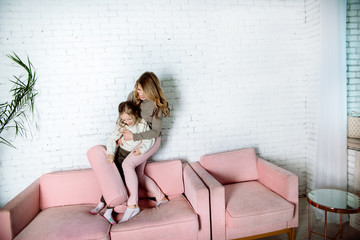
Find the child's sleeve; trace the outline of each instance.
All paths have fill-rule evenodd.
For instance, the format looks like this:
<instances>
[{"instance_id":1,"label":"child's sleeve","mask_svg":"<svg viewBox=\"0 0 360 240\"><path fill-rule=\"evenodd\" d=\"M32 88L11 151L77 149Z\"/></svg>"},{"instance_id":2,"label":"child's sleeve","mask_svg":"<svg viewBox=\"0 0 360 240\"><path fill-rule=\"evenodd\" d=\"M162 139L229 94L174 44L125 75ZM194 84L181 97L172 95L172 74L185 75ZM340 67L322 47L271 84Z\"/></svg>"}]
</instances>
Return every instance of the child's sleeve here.
<instances>
[{"instance_id":1,"label":"child's sleeve","mask_svg":"<svg viewBox=\"0 0 360 240\"><path fill-rule=\"evenodd\" d=\"M141 154L145 154L154 144L155 140L155 138L150 138L152 139L145 139L141 140L142 143L139 149L141 153ZM150 128L146 122L146 121L143 120L141 132L149 131L150 129Z\"/></svg>"},{"instance_id":2,"label":"child's sleeve","mask_svg":"<svg viewBox=\"0 0 360 240\"><path fill-rule=\"evenodd\" d=\"M107 154L110 154L115 155L116 147L116 142L121 136L122 135L120 131L120 127L121 126L117 125L116 126L112 133L108 139L106 145L107 150Z\"/></svg>"}]
</instances>

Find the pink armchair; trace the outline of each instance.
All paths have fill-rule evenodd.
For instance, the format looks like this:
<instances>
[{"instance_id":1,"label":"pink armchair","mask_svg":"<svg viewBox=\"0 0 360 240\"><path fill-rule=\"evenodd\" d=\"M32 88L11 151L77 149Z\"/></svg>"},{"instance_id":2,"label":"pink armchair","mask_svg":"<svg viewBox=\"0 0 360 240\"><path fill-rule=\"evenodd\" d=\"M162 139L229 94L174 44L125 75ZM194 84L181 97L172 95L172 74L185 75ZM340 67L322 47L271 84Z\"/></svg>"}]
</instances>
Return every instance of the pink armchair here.
<instances>
[{"instance_id":1,"label":"pink armchair","mask_svg":"<svg viewBox=\"0 0 360 240\"><path fill-rule=\"evenodd\" d=\"M245 149L202 156L200 162L191 163L191 166L207 186L210 192L211 226L212 239L216 240L225 239L254 239L284 233L288 234L289 239L295 239L295 229L298 225L298 179L296 175L257 157L253 148Z\"/></svg>"}]
</instances>

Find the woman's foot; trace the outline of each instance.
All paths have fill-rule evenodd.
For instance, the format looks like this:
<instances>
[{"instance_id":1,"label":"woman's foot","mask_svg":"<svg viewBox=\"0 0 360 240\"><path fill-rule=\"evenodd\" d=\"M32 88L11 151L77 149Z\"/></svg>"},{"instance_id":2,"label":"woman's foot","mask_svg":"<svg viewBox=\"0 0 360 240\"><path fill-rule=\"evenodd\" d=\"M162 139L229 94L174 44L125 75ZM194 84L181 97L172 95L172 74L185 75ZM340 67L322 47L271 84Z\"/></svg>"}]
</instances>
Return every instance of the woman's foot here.
<instances>
[{"instance_id":1,"label":"woman's foot","mask_svg":"<svg viewBox=\"0 0 360 240\"><path fill-rule=\"evenodd\" d=\"M162 198L164 199L160 199L162 200L156 202L156 207L157 207L164 203L168 202L168 199L165 197Z\"/></svg>"},{"instance_id":2,"label":"woman's foot","mask_svg":"<svg viewBox=\"0 0 360 240\"><path fill-rule=\"evenodd\" d=\"M112 214L113 210L112 208L108 208L105 212L103 216L108 222L112 225L116 224L115 220L112 218Z\"/></svg>"},{"instance_id":3,"label":"woman's foot","mask_svg":"<svg viewBox=\"0 0 360 240\"><path fill-rule=\"evenodd\" d=\"M99 202L97 206L89 212L94 215L95 215L99 213L105 206L105 203L103 202Z\"/></svg>"},{"instance_id":4,"label":"woman's foot","mask_svg":"<svg viewBox=\"0 0 360 240\"><path fill-rule=\"evenodd\" d=\"M128 206L124 214L124 215L120 221L119 222L119 223L124 222L125 222L131 219L135 216L140 212L140 208L138 207L134 208L130 208Z\"/></svg>"},{"instance_id":5,"label":"woman's foot","mask_svg":"<svg viewBox=\"0 0 360 240\"><path fill-rule=\"evenodd\" d=\"M161 201L157 201L156 206L157 207L158 207L162 204L168 202L168 200L165 200Z\"/></svg>"}]
</instances>

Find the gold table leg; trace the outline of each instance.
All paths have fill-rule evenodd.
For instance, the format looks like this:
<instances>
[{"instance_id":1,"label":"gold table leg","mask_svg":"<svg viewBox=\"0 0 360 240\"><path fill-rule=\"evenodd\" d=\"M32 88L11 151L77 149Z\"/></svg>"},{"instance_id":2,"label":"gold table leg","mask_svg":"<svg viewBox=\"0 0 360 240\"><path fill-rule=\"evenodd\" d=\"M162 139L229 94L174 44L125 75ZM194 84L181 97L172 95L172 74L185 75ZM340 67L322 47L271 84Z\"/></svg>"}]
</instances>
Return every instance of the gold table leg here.
<instances>
[{"instance_id":1,"label":"gold table leg","mask_svg":"<svg viewBox=\"0 0 360 240\"><path fill-rule=\"evenodd\" d=\"M327 212L325 209L325 216L324 231L324 239L326 240L327 238Z\"/></svg>"},{"instance_id":2,"label":"gold table leg","mask_svg":"<svg viewBox=\"0 0 360 240\"><path fill-rule=\"evenodd\" d=\"M340 226L338 231L334 237L327 236L327 212L325 209L325 216L324 229L324 233L322 234L318 232L312 231L311 228L311 206L309 203L308 209L309 207L308 214L308 239L311 239L311 234L314 233L318 235L323 236L325 240L330 239L336 239L340 233L340 239L342 239L342 215L340 212Z\"/></svg>"}]
</instances>

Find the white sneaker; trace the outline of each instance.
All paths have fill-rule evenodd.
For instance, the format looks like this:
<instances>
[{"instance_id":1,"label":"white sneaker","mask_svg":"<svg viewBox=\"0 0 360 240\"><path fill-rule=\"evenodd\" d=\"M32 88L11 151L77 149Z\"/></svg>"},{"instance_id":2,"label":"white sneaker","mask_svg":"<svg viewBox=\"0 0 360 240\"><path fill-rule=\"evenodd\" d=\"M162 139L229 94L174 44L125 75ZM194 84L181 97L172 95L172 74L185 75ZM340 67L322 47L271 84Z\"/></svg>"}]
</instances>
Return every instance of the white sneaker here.
<instances>
[{"instance_id":1,"label":"white sneaker","mask_svg":"<svg viewBox=\"0 0 360 240\"><path fill-rule=\"evenodd\" d=\"M105 203L101 202L99 202L97 206L98 207L96 207L89 212L94 215L95 215L99 213L105 206Z\"/></svg>"},{"instance_id":2,"label":"white sneaker","mask_svg":"<svg viewBox=\"0 0 360 240\"><path fill-rule=\"evenodd\" d=\"M163 200L165 201L157 201L156 206L157 207L164 203L168 202L168 200Z\"/></svg>"},{"instance_id":3,"label":"white sneaker","mask_svg":"<svg viewBox=\"0 0 360 240\"><path fill-rule=\"evenodd\" d=\"M131 219L135 216L140 212L140 208L138 207L134 209L132 208L127 208L123 217L119 222L119 223L124 222L125 222Z\"/></svg>"}]
</instances>

